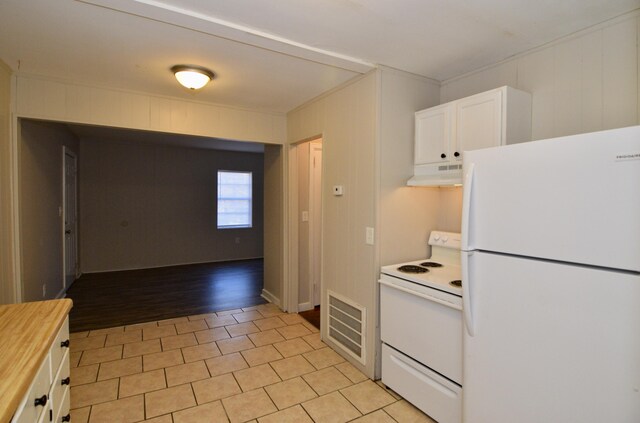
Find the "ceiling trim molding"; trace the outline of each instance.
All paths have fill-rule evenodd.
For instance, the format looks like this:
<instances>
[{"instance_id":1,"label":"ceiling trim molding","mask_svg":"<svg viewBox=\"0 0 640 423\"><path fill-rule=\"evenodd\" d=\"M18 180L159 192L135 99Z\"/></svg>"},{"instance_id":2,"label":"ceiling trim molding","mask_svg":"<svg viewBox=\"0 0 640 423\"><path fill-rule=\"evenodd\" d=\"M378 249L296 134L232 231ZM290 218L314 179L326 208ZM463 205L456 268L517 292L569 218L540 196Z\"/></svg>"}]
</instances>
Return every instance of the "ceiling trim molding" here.
<instances>
[{"instance_id":1,"label":"ceiling trim molding","mask_svg":"<svg viewBox=\"0 0 640 423\"><path fill-rule=\"evenodd\" d=\"M361 59L314 47L272 34L224 20L208 15L177 7L153 0L75 0L79 2L153 20L218 37L278 53L346 70L363 74L376 67L376 65Z\"/></svg>"}]
</instances>

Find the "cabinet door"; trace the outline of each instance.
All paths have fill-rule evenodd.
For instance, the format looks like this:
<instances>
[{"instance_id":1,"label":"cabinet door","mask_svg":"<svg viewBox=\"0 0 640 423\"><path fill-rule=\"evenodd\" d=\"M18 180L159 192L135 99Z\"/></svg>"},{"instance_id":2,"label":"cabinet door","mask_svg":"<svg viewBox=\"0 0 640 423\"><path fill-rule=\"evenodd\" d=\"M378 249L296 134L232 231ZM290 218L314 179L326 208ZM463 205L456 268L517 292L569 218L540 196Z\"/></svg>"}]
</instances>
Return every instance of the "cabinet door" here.
<instances>
[{"instance_id":1,"label":"cabinet door","mask_svg":"<svg viewBox=\"0 0 640 423\"><path fill-rule=\"evenodd\" d=\"M422 111L416 113L415 128L415 150L414 163L417 165L433 163L444 162L449 160L449 147L452 136L452 108L451 104L432 108Z\"/></svg>"},{"instance_id":2,"label":"cabinet door","mask_svg":"<svg viewBox=\"0 0 640 423\"><path fill-rule=\"evenodd\" d=\"M502 91L492 91L464 99L457 102L457 142L453 148L454 159L461 160L463 151L467 151L497 146L501 145L502 137Z\"/></svg>"}]
</instances>

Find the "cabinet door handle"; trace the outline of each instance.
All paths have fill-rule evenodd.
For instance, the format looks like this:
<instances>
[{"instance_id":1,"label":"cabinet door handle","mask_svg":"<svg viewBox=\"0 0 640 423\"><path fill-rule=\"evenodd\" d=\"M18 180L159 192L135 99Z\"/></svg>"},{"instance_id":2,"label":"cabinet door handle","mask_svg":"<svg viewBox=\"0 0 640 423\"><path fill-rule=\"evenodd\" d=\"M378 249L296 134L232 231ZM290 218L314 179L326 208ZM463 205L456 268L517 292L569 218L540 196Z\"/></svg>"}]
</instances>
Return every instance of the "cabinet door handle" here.
<instances>
[{"instance_id":1,"label":"cabinet door handle","mask_svg":"<svg viewBox=\"0 0 640 423\"><path fill-rule=\"evenodd\" d=\"M444 153L442 153L440 157L443 159L447 158L446 157L446 154Z\"/></svg>"},{"instance_id":2,"label":"cabinet door handle","mask_svg":"<svg viewBox=\"0 0 640 423\"><path fill-rule=\"evenodd\" d=\"M35 399L34 404L35 407L41 406L45 406L47 404L48 398L46 394L39 398L37 398Z\"/></svg>"},{"instance_id":3,"label":"cabinet door handle","mask_svg":"<svg viewBox=\"0 0 640 423\"><path fill-rule=\"evenodd\" d=\"M66 378L61 380L61 385L69 385L70 383L70 377L66 377Z\"/></svg>"},{"instance_id":4,"label":"cabinet door handle","mask_svg":"<svg viewBox=\"0 0 640 423\"><path fill-rule=\"evenodd\" d=\"M68 348L70 344L70 343L69 339L66 340L61 342L60 346L62 347L60 348Z\"/></svg>"},{"instance_id":5,"label":"cabinet door handle","mask_svg":"<svg viewBox=\"0 0 640 423\"><path fill-rule=\"evenodd\" d=\"M71 416L72 415L68 414L67 415L62 417L61 422L70 422L71 420Z\"/></svg>"},{"instance_id":6,"label":"cabinet door handle","mask_svg":"<svg viewBox=\"0 0 640 423\"><path fill-rule=\"evenodd\" d=\"M459 152L455 152L454 155L455 157L459 157L460 155L460 153Z\"/></svg>"}]
</instances>

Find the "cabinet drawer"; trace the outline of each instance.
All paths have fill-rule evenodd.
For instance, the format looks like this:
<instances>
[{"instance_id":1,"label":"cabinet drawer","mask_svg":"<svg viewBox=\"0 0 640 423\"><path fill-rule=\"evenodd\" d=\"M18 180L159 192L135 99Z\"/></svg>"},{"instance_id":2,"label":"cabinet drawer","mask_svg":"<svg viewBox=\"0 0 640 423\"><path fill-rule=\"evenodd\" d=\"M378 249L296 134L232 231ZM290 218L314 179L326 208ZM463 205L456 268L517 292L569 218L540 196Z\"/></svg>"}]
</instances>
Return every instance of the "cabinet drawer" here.
<instances>
[{"instance_id":1,"label":"cabinet drawer","mask_svg":"<svg viewBox=\"0 0 640 423\"><path fill-rule=\"evenodd\" d=\"M443 377L407 356L383 344L382 349L382 382L434 419L441 423L462 423L462 388L458 385Z\"/></svg>"},{"instance_id":2,"label":"cabinet drawer","mask_svg":"<svg viewBox=\"0 0 640 423\"><path fill-rule=\"evenodd\" d=\"M69 333L68 316L64 322L59 331L54 341L50 351L51 359L51 365L52 375L55 375L58 369L65 352L69 350Z\"/></svg>"},{"instance_id":3,"label":"cabinet drawer","mask_svg":"<svg viewBox=\"0 0 640 423\"><path fill-rule=\"evenodd\" d=\"M70 416L70 389L67 385L61 393L61 401L53 405L58 408L53 413L54 417L53 422L57 423L61 423L64 421L70 421L69 414Z\"/></svg>"},{"instance_id":4,"label":"cabinet drawer","mask_svg":"<svg viewBox=\"0 0 640 423\"><path fill-rule=\"evenodd\" d=\"M48 410L49 401L48 396L51 383L51 377L50 358L48 354L44 360L31 385L26 396L12 420L12 423L30 423L37 422L42 413ZM35 405L35 401L44 397L46 400L46 405Z\"/></svg>"},{"instance_id":5,"label":"cabinet drawer","mask_svg":"<svg viewBox=\"0 0 640 423\"><path fill-rule=\"evenodd\" d=\"M54 415L57 415L61 406L65 391L69 389L70 378L69 355L69 351L66 351L63 356L61 364L52 382L51 388L50 399L53 409Z\"/></svg>"}]
</instances>

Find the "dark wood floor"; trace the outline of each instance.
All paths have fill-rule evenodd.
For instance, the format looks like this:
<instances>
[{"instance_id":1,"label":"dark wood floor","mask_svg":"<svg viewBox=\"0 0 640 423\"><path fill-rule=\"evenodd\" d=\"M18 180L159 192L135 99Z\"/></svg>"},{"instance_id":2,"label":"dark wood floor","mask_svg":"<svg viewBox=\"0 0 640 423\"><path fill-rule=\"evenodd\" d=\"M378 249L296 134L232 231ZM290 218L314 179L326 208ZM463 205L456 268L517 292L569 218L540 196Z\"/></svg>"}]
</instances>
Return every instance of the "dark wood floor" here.
<instances>
[{"instance_id":1,"label":"dark wood floor","mask_svg":"<svg viewBox=\"0 0 640 423\"><path fill-rule=\"evenodd\" d=\"M299 313L301 317L302 317L310 323L315 327L319 329L320 329L320 306L315 306L315 308L307 311L301 312Z\"/></svg>"},{"instance_id":2,"label":"dark wood floor","mask_svg":"<svg viewBox=\"0 0 640 423\"><path fill-rule=\"evenodd\" d=\"M91 330L144 322L258 305L267 302L260 296L263 286L263 259L200 264L138 270L87 274L76 280L67 292L67 297L72 299L74 303L70 316L70 328L72 332Z\"/></svg>"}]
</instances>

